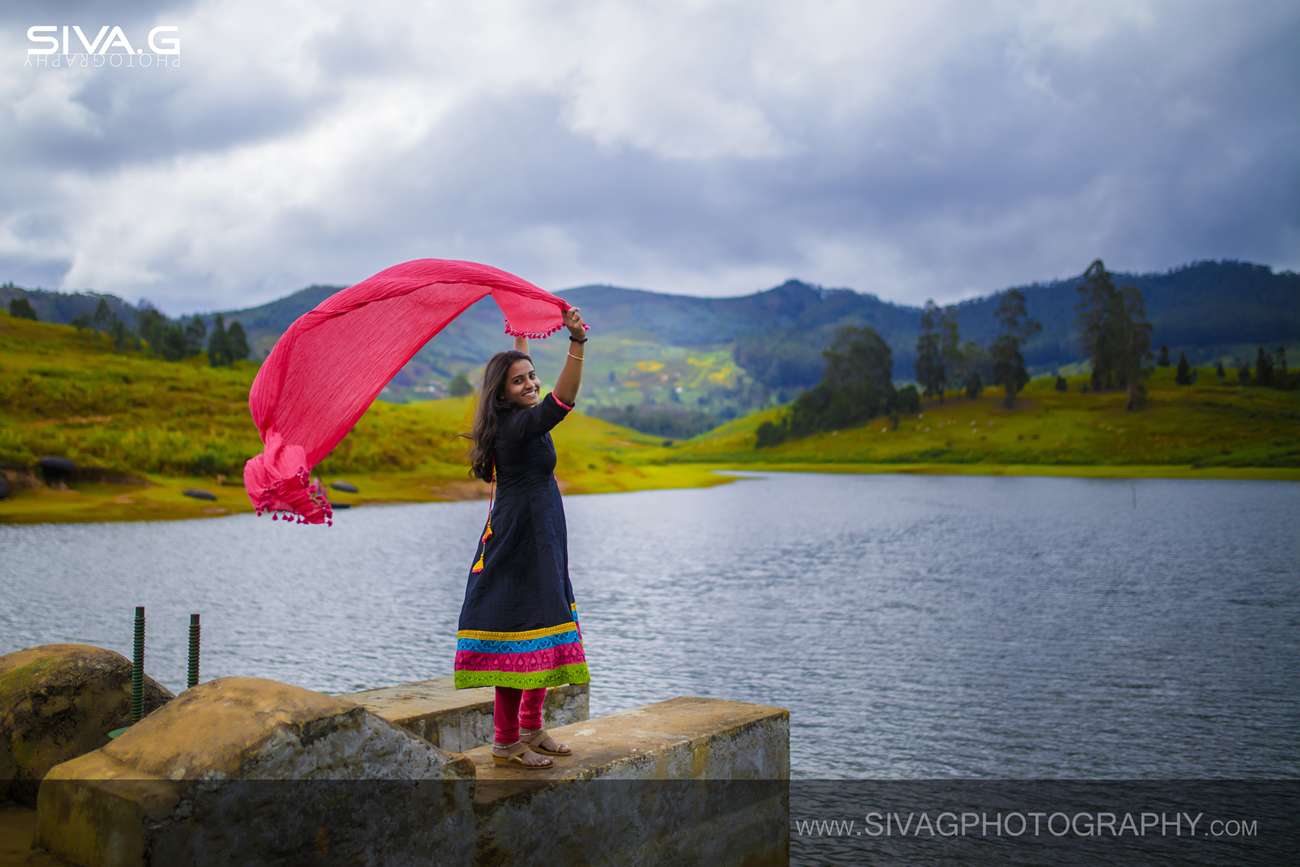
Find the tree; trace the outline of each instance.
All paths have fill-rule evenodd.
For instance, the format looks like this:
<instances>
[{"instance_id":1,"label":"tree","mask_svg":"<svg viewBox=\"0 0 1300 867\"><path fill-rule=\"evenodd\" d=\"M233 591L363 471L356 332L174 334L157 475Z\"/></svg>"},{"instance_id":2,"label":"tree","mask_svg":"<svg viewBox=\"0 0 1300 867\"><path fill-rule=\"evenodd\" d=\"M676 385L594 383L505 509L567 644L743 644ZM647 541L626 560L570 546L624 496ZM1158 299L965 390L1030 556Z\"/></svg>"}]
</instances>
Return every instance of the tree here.
<instances>
[{"instance_id":1,"label":"tree","mask_svg":"<svg viewBox=\"0 0 1300 867\"><path fill-rule=\"evenodd\" d=\"M202 318L197 315L193 315L184 323L183 331L184 357L196 355L203 351L204 341L207 330Z\"/></svg>"},{"instance_id":2,"label":"tree","mask_svg":"<svg viewBox=\"0 0 1300 867\"><path fill-rule=\"evenodd\" d=\"M112 313L105 299L101 298L95 310L92 320L96 330L107 330L110 326L110 322L116 318Z\"/></svg>"},{"instance_id":3,"label":"tree","mask_svg":"<svg viewBox=\"0 0 1300 867\"><path fill-rule=\"evenodd\" d=\"M1278 346L1277 351L1277 371L1280 375L1281 380L1285 381L1287 377L1287 363L1285 346Z\"/></svg>"},{"instance_id":4,"label":"tree","mask_svg":"<svg viewBox=\"0 0 1300 867\"><path fill-rule=\"evenodd\" d=\"M836 330L831 346L822 352L826 365L821 382L800 394L793 403L789 416L789 432L791 436L802 436L818 431L844 428L889 411L896 405L896 393L892 383L892 354L887 344L873 328L845 325Z\"/></svg>"},{"instance_id":5,"label":"tree","mask_svg":"<svg viewBox=\"0 0 1300 867\"><path fill-rule=\"evenodd\" d=\"M1135 410L1144 404L1146 392L1145 378L1148 374L1143 362L1150 356L1151 325L1146 321L1144 304L1140 291L1131 285L1117 290L1102 261L1098 259L1089 266L1078 289L1080 298L1076 306L1078 325L1084 350L1092 365L1091 384L1093 391L1121 387L1128 389L1128 409Z\"/></svg>"},{"instance_id":6,"label":"tree","mask_svg":"<svg viewBox=\"0 0 1300 867\"><path fill-rule=\"evenodd\" d=\"M1161 367L1167 367L1171 366L1171 362L1167 345L1161 345L1157 363L1157 365Z\"/></svg>"},{"instance_id":7,"label":"tree","mask_svg":"<svg viewBox=\"0 0 1300 867\"><path fill-rule=\"evenodd\" d=\"M1126 408L1131 411L1142 408L1146 404L1147 392L1146 379L1150 372L1143 363L1150 357L1150 339L1152 327L1146 320L1144 303L1140 290L1133 286L1126 286L1121 291L1123 306L1120 321L1121 379L1128 392Z\"/></svg>"},{"instance_id":8,"label":"tree","mask_svg":"<svg viewBox=\"0 0 1300 867\"><path fill-rule=\"evenodd\" d=\"M946 373L942 355L941 336L939 330L940 312L932 299L927 299L921 318L921 328L917 341L915 369L917 379L923 387L923 396L930 397L937 394L942 400L946 386Z\"/></svg>"},{"instance_id":9,"label":"tree","mask_svg":"<svg viewBox=\"0 0 1300 867\"><path fill-rule=\"evenodd\" d=\"M788 426L783 422L787 419L783 418L781 423L775 423L771 421L763 421L756 430L756 447L761 448L774 446L788 437Z\"/></svg>"},{"instance_id":10,"label":"tree","mask_svg":"<svg viewBox=\"0 0 1300 867\"><path fill-rule=\"evenodd\" d=\"M1056 378L1055 389L1060 392L1066 392L1068 389L1068 383L1066 379L1058 373Z\"/></svg>"},{"instance_id":11,"label":"tree","mask_svg":"<svg viewBox=\"0 0 1300 867\"><path fill-rule=\"evenodd\" d=\"M448 386L450 395L454 397L462 397L471 394L474 390L473 386L464 372L461 372L451 379Z\"/></svg>"},{"instance_id":12,"label":"tree","mask_svg":"<svg viewBox=\"0 0 1300 867\"><path fill-rule=\"evenodd\" d=\"M963 391L969 399L977 398L983 390L984 384L992 375L992 362L988 352L977 341L969 340L963 344L962 354L962 378L960 384Z\"/></svg>"},{"instance_id":13,"label":"tree","mask_svg":"<svg viewBox=\"0 0 1300 867\"><path fill-rule=\"evenodd\" d=\"M1257 348L1256 369L1256 383L1261 386L1272 386L1274 383L1274 368L1272 356L1262 346Z\"/></svg>"},{"instance_id":14,"label":"tree","mask_svg":"<svg viewBox=\"0 0 1300 867\"><path fill-rule=\"evenodd\" d=\"M1116 313L1121 298L1101 259L1094 261L1084 273L1083 282L1077 288L1080 297L1076 307L1079 331L1085 352L1092 365L1091 384L1093 391L1118 386L1120 360L1120 349L1116 333L1117 319Z\"/></svg>"},{"instance_id":15,"label":"tree","mask_svg":"<svg viewBox=\"0 0 1300 867\"><path fill-rule=\"evenodd\" d=\"M959 328L955 306L949 305L943 308L942 318L940 327L941 339L941 353L945 374L945 383L960 385L963 373L964 359L960 344Z\"/></svg>"},{"instance_id":16,"label":"tree","mask_svg":"<svg viewBox=\"0 0 1300 867\"><path fill-rule=\"evenodd\" d=\"M226 334L226 340L228 356L232 362L246 359L251 351L244 328L239 320L231 321Z\"/></svg>"},{"instance_id":17,"label":"tree","mask_svg":"<svg viewBox=\"0 0 1300 867\"><path fill-rule=\"evenodd\" d=\"M920 412L921 408L920 395L914 385L908 385L896 391L896 411L901 412L916 413Z\"/></svg>"},{"instance_id":18,"label":"tree","mask_svg":"<svg viewBox=\"0 0 1300 867\"><path fill-rule=\"evenodd\" d=\"M183 327L180 323L166 321L161 326L158 332L158 342L156 352L159 356L169 361L177 361L187 357L187 342Z\"/></svg>"},{"instance_id":19,"label":"tree","mask_svg":"<svg viewBox=\"0 0 1300 867\"><path fill-rule=\"evenodd\" d=\"M1238 368L1238 381L1239 385L1249 385L1251 381L1251 372L1249 364L1243 361Z\"/></svg>"},{"instance_id":20,"label":"tree","mask_svg":"<svg viewBox=\"0 0 1300 867\"><path fill-rule=\"evenodd\" d=\"M1004 404L1009 408L1014 405L1015 397L1028 382L1029 378L1020 348L1030 337L1041 330L1041 323L1027 316L1025 295L1019 289L1012 289L1003 293L994 314L1001 324L1003 333L995 339L992 349L994 368L994 382L1005 389Z\"/></svg>"},{"instance_id":21,"label":"tree","mask_svg":"<svg viewBox=\"0 0 1300 867\"><path fill-rule=\"evenodd\" d=\"M168 321L164 314L147 301L142 300L139 305L139 313L137 319L137 330L141 338L147 342L151 351L156 355L163 356L164 334Z\"/></svg>"},{"instance_id":22,"label":"tree","mask_svg":"<svg viewBox=\"0 0 1300 867\"><path fill-rule=\"evenodd\" d=\"M210 365L214 367L228 366L231 360L228 343L228 337L222 314L218 313L215 317L214 327L208 340L207 351Z\"/></svg>"},{"instance_id":23,"label":"tree","mask_svg":"<svg viewBox=\"0 0 1300 867\"><path fill-rule=\"evenodd\" d=\"M10 315L16 318L22 318L34 321L38 321L37 315L29 300L25 297L15 297L9 301L9 311Z\"/></svg>"},{"instance_id":24,"label":"tree","mask_svg":"<svg viewBox=\"0 0 1300 867\"><path fill-rule=\"evenodd\" d=\"M111 313L107 330L113 341L113 347L116 352L122 352L130 348L136 348L139 339L130 330L121 319Z\"/></svg>"},{"instance_id":25,"label":"tree","mask_svg":"<svg viewBox=\"0 0 1300 867\"><path fill-rule=\"evenodd\" d=\"M1216 360L1216 374L1219 379L1224 379L1226 375L1223 365L1221 360Z\"/></svg>"},{"instance_id":26,"label":"tree","mask_svg":"<svg viewBox=\"0 0 1300 867\"><path fill-rule=\"evenodd\" d=\"M1191 383L1190 367L1184 352L1180 353L1176 376L1176 382L1180 385L1186 385Z\"/></svg>"}]
</instances>

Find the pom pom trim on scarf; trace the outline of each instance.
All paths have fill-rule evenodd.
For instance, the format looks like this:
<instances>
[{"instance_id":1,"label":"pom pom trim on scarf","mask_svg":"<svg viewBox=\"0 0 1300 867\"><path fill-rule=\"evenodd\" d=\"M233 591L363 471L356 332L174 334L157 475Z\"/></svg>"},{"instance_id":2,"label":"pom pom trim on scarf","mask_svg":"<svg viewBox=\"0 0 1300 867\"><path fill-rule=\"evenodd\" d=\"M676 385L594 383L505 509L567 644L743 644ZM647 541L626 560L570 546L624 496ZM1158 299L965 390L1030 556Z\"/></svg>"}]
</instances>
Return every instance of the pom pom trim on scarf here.
<instances>
[{"instance_id":1,"label":"pom pom trim on scarf","mask_svg":"<svg viewBox=\"0 0 1300 867\"><path fill-rule=\"evenodd\" d=\"M544 339L555 333L565 327L563 322L548 330L539 332L527 332L514 329L511 327L507 319L505 323L504 333L514 336L527 338ZM584 329L589 330L590 326L584 323Z\"/></svg>"},{"instance_id":2,"label":"pom pom trim on scarf","mask_svg":"<svg viewBox=\"0 0 1300 867\"><path fill-rule=\"evenodd\" d=\"M332 526L333 509L321 486L311 482L308 470L301 466L296 473L273 484L260 488L255 511L259 517L266 512L272 513L272 520L284 520L287 524L292 518L296 524L323 523ZM288 508L275 508L281 504Z\"/></svg>"}]
</instances>

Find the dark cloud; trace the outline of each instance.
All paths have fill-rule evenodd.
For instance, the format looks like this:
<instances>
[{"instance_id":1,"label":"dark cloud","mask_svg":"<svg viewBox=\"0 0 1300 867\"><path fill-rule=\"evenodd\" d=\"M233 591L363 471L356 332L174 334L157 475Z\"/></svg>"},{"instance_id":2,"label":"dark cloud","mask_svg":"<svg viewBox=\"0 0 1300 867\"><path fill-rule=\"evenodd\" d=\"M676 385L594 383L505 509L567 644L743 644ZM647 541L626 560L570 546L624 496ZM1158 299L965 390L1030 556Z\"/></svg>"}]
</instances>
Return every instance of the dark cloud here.
<instances>
[{"instance_id":1,"label":"dark cloud","mask_svg":"<svg viewBox=\"0 0 1300 867\"><path fill-rule=\"evenodd\" d=\"M560 6L507 15L488 7L437 8L414 18L378 3L361 14L326 10L275 61L251 56L260 31L233 9L218 27L207 5L132 10L139 27L172 14L185 19L183 76L90 76L71 91L49 86L36 103L0 105L20 130L0 150L21 175L0 179L0 276L53 273L130 297L147 296L169 311L246 306L315 282L349 283L405 258L437 256L486 260L554 289L594 281L700 294L747 294L792 276L912 303L946 300L1079 272L1097 255L1123 270L1160 269L1200 258L1227 257L1300 268L1300 51L1300 6L1257 2L1248 9L1207 4L1021 5L993 11L969 7L832 7L812 7L798 19L788 6L720 6L693 13L677 44L662 38L669 25L633 5L597 5L584 16ZM242 33L250 55L246 65L214 51ZM0 21L22 23L10 6Z\"/></svg>"}]
</instances>

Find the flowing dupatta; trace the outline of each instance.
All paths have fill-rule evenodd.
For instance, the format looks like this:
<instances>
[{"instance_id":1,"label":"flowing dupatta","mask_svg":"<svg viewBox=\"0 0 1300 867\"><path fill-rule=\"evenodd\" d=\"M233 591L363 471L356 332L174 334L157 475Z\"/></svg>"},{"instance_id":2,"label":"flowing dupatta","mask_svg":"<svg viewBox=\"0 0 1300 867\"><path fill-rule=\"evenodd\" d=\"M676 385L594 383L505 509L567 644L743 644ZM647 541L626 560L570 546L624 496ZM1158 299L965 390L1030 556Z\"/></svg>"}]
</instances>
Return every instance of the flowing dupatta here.
<instances>
[{"instance_id":1,"label":"flowing dupatta","mask_svg":"<svg viewBox=\"0 0 1300 867\"><path fill-rule=\"evenodd\" d=\"M263 441L264 451L245 462L244 485L258 515L270 510L273 519L297 517L296 523L332 524L333 510L321 486L311 483L310 472L351 430L387 384L421 347L470 306L489 293L504 315L506 334L543 339L562 328L568 302L506 271L478 263L457 260L419 259L397 264L335 294L293 322L277 342L256 375L249 394L250 413Z\"/></svg>"}]
</instances>

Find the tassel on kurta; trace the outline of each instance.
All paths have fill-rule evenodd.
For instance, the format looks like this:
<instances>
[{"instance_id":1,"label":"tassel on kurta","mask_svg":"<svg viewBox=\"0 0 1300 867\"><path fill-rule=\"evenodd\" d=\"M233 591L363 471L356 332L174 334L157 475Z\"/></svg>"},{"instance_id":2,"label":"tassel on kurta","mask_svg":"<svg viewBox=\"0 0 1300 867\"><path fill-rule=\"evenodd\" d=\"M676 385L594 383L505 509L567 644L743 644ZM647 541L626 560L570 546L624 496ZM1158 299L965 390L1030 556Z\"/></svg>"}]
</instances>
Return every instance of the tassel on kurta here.
<instances>
[{"instance_id":1,"label":"tassel on kurta","mask_svg":"<svg viewBox=\"0 0 1300 867\"><path fill-rule=\"evenodd\" d=\"M490 474L492 477L492 488L490 494L486 527L484 532L481 537L480 542L482 547L480 555L477 561L473 566L471 570L472 573L480 573L485 567L486 542L492 537L491 518L491 512L494 499L495 485L495 477L494 464L491 464Z\"/></svg>"}]
</instances>

